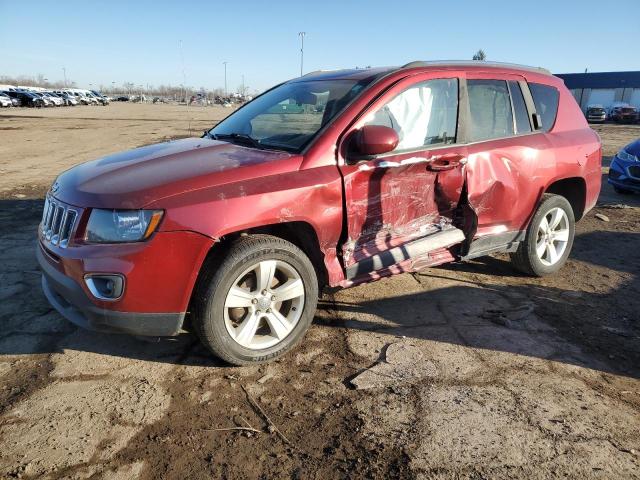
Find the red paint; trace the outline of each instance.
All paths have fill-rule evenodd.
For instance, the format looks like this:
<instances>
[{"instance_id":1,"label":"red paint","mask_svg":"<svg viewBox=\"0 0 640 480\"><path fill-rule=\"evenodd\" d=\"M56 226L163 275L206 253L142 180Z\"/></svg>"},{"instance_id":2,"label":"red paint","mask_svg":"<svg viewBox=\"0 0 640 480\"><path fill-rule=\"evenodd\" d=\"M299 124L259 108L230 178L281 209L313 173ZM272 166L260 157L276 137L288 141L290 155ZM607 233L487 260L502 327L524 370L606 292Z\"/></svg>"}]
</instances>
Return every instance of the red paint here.
<instances>
[{"instance_id":1,"label":"red paint","mask_svg":"<svg viewBox=\"0 0 640 480\"><path fill-rule=\"evenodd\" d=\"M365 155L376 155L386 153L394 150L397 146L399 142L399 137L395 130L389 127L377 125L367 125L360 129L356 137L356 144L358 153Z\"/></svg>"},{"instance_id":2,"label":"red paint","mask_svg":"<svg viewBox=\"0 0 640 480\"><path fill-rule=\"evenodd\" d=\"M219 239L231 233L284 222L307 222L316 233L330 285L346 285L455 260L457 248L441 249L353 281L346 281L344 268L366 257L427 234L443 224L452 223L466 187L469 206L477 218L467 233L471 239L504 231L525 229L541 195L557 180L579 177L586 187L585 211L594 206L600 187L601 144L560 79L545 74L511 68L486 68L481 63L471 66L433 66L391 70L371 86L324 129L302 155L260 150L202 138L182 140L144 147L83 164L60 175L57 199L85 209L80 228L85 224L89 208L157 208L166 211L158 232L147 242L124 245L85 245L77 238L67 249L46 246L59 260L56 267L81 284L84 273L117 272L126 275L126 293L119 302L94 302L107 309L140 312L185 312L203 259ZM557 121L552 131L476 143L454 145L386 156L349 165L346 141L363 126L365 115L414 83L439 78L472 78L515 79L552 85L561 92ZM368 129L359 140L379 152L399 141L382 128ZM354 75L371 75L365 70Z\"/></svg>"}]
</instances>

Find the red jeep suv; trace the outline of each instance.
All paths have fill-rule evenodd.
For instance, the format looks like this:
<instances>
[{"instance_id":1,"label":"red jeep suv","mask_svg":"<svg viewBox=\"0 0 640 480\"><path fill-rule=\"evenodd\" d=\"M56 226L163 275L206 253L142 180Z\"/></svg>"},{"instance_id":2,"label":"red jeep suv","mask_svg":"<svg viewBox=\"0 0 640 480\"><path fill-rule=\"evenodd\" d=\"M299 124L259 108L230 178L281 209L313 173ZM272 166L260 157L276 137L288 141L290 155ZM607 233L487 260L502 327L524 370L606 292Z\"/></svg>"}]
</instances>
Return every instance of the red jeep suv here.
<instances>
[{"instance_id":1,"label":"red jeep suv","mask_svg":"<svg viewBox=\"0 0 640 480\"><path fill-rule=\"evenodd\" d=\"M147 146L82 164L60 174L47 195L37 249L44 291L50 303L70 321L95 330L157 336L175 335L188 322L212 353L235 365L266 361L282 354L298 343L312 321L319 293L324 286L346 287L395 274L500 252L509 252L515 268L537 277L557 271L567 259L574 239L574 224L596 203L601 183L601 144L563 82L543 69L482 62L414 62L403 67L317 72L277 85L237 110L203 136Z\"/></svg>"}]
</instances>

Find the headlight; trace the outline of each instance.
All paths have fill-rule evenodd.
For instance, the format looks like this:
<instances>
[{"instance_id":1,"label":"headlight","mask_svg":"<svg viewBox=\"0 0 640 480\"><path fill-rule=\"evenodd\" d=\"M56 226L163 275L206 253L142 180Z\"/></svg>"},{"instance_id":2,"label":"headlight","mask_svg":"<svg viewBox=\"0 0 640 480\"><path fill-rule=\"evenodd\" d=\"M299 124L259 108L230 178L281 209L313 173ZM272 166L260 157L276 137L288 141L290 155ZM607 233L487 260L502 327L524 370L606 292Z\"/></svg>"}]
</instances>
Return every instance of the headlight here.
<instances>
[{"instance_id":1,"label":"headlight","mask_svg":"<svg viewBox=\"0 0 640 480\"><path fill-rule=\"evenodd\" d=\"M92 209L86 229L85 240L90 243L111 243L134 242L141 241L147 239L157 228L163 215L163 210L116 210Z\"/></svg>"},{"instance_id":2,"label":"headlight","mask_svg":"<svg viewBox=\"0 0 640 480\"><path fill-rule=\"evenodd\" d=\"M637 157L629 153L626 150L622 149L617 153L617 157L625 161L638 161Z\"/></svg>"}]
</instances>

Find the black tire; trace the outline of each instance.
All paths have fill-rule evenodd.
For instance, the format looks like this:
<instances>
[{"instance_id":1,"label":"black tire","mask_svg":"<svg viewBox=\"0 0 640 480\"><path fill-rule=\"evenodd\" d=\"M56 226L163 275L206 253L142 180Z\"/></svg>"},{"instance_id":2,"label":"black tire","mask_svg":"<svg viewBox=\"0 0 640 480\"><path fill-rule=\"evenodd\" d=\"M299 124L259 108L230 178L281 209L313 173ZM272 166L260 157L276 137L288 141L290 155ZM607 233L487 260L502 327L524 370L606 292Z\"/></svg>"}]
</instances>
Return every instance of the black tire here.
<instances>
[{"instance_id":1,"label":"black tire","mask_svg":"<svg viewBox=\"0 0 640 480\"><path fill-rule=\"evenodd\" d=\"M311 262L304 252L291 243L280 238L268 235L248 235L240 238L231 245L224 257L207 265L199 281L193 303L194 309L193 327L203 344L216 356L231 364L240 366L265 362L283 355L294 347L302 338L313 320L318 300L318 282L315 270ZM235 341L225 326L224 313L225 300L228 292L239 275L254 264L264 260L279 260L287 263L297 271L303 283L305 292L304 296L303 311L296 325L286 337L278 343L268 348L257 350L244 347Z\"/></svg>"},{"instance_id":2,"label":"black tire","mask_svg":"<svg viewBox=\"0 0 640 480\"><path fill-rule=\"evenodd\" d=\"M634 193L633 191L625 189L620 188L616 186L614 186L614 191L619 194L626 195L630 195Z\"/></svg>"},{"instance_id":3,"label":"black tire","mask_svg":"<svg viewBox=\"0 0 640 480\"><path fill-rule=\"evenodd\" d=\"M573 210L567 199L559 195L549 194L544 194L540 204L527 229L525 238L520 244L516 252L511 253L511 261L516 268L527 275L542 277L556 272L564 265L571 251L575 234L575 219ZM538 238L538 230L543 219L551 210L557 208L561 208L566 214L568 221L569 237L564 251L556 263L549 265L544 264L536 252L536 246Z\"/></svg>"}]
</instances>

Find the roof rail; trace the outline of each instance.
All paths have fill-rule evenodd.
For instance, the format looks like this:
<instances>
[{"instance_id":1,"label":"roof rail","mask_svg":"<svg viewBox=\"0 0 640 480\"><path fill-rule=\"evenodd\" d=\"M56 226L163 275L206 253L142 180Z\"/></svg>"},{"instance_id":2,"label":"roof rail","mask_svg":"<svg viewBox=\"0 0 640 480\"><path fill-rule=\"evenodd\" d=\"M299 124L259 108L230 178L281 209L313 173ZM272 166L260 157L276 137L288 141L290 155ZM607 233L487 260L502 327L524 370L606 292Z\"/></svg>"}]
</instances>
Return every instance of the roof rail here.
<instances>
[{"instance_id":1,"label":"roof rail","mask_svg":"<svg viewBox=\"0 0 640 480\"><path fill-rule=\"evenodd\" d=\"M309 75L314 75L322 73L332 72L341 71L338 69L323 69L325 70L319 69L321 70L317 70L309 72L306 74L302 75L302 77L311 76Z\"/></svg>"},{"instance_id":2,"label":"roof rail","mask_svg":"<svg viewBox=\"0 0 640 480\"><path fill-rule=\"evenodd\" d=\"M551 75L550 71L541 67L534 67L510 63L500 62L493 62L474 60L471 61L457 60L448 61L444 60L440 60L436 61L414 61L406 64L401 67L403 69L421 67L435 67L442 66L440 67L449 66L457 67L470 66L484 66L490 68L511 68L529 71Z\"/></svg>"}]
</instances>

